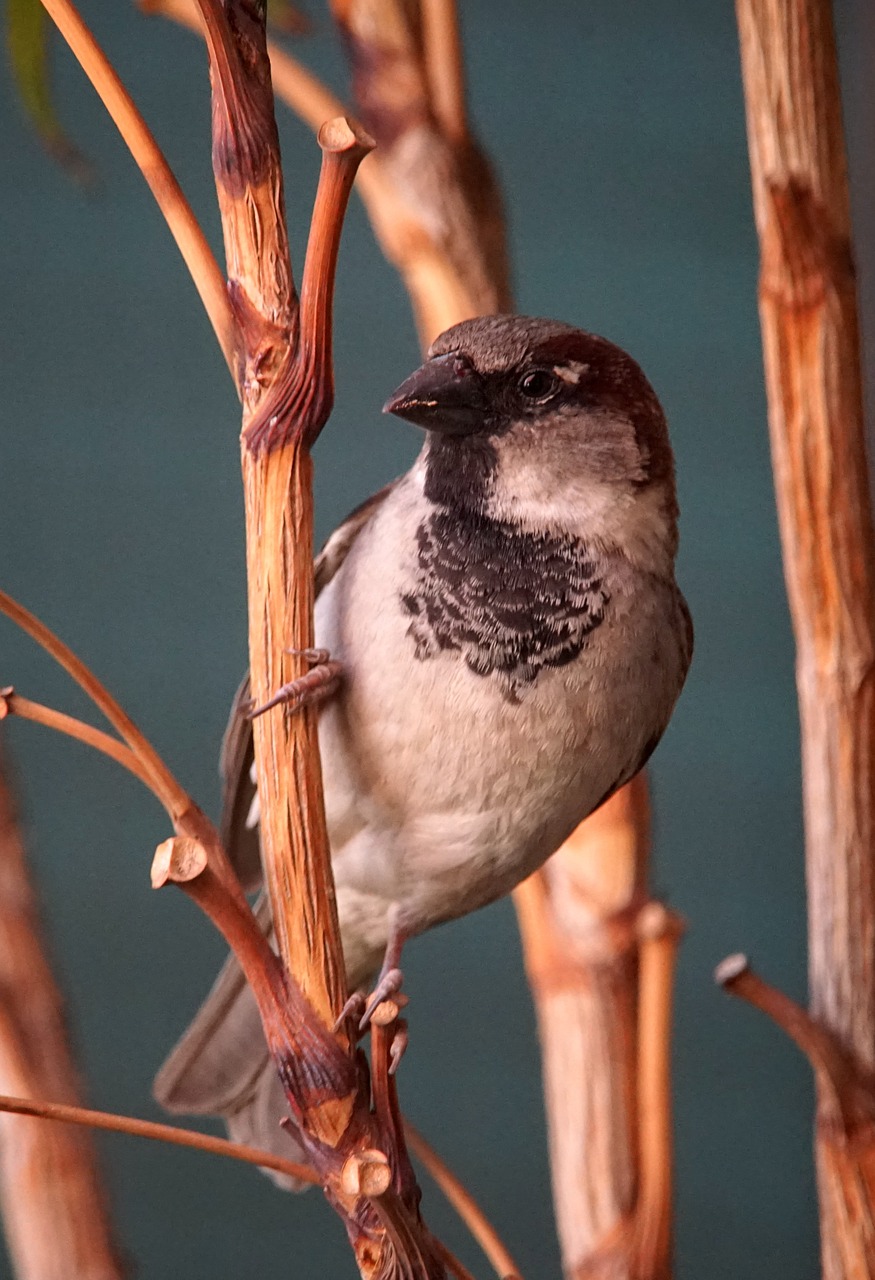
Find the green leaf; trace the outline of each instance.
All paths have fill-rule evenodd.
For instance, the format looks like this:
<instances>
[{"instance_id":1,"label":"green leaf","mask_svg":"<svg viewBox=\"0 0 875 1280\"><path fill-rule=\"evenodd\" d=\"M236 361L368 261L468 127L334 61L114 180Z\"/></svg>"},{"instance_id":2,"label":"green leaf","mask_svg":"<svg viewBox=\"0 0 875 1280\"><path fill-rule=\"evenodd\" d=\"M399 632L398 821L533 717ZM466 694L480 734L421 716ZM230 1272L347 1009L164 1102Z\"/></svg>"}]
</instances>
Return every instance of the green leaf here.
<instances>
[{"instance_id":1,"label":"green leaf","mask_svg":"<svg viewBox=\"0 0 875 1280\"><path fill-rule=\"evenodd\" d=\"M56 111L51 90L48 62L48 46L51 24L40 0L6 0L6 39L13 75L21 102L45 146L80 182L91 178L90 165L66 134Z\"/></svg>"}]
</instances>

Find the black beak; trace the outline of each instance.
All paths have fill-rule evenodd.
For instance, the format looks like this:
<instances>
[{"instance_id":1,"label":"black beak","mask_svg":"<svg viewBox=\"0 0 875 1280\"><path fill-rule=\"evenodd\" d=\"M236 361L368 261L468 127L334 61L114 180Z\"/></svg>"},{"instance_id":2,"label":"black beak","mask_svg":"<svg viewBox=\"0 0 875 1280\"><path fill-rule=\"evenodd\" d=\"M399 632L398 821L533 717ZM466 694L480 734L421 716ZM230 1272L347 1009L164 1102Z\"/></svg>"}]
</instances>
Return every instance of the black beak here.
<instances>
[{"instance_id":1,"label":"black beak","mask_svg":"<svg viewBox=\"0 0 875 1280\"><path fill-rule=\"evenodd\" d=\"M468 358L455 352L429 359L396 390L383 407L383 412L394 414L430 431L449 434L471 434L486 429L487 403L482 381Z\"/></svg>"}]
</instances>

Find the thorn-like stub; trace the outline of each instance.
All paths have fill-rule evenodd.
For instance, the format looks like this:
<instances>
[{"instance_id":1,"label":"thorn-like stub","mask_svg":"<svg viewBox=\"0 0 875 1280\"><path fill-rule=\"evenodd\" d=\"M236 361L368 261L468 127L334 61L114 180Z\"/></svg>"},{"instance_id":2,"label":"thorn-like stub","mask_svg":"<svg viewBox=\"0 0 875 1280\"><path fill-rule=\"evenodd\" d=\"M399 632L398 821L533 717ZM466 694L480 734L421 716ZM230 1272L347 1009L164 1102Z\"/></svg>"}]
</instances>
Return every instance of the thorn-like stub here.
<instances>
[{"instance_id":1,"label":"thorn-like stub","mask_svg":"<svg viewBox=\"0 0 875 1280\"><path fill-rule=\"evenodd\" d=\"M398 992L393 996L385 999L376 1006L370 1016L370 1022L381 1027L387 1027L397 1020L402 1010L409 1002L409 998L402 992Z\"/></svg>"},{"instance_id":2,"label":"thorn-like stub","mask_svg":"<svg viewBox=\"0 0 875 1280\"><path fill-rule=\"evenodd\" d=\"M398 1004L393 999L387 999L376 1006L371 1015L371 1023L380 1027L386 1027L396 1020L400 1012Z\"/></svg>"},{"instance_id":3,"label":"thorn-like stub","mask_svg":"<svg viewBox=\"0 0 875 1280\"><path fill-rule=\"evenodd\" d=\"M391 1181L391 1169L386 1155L378 1149L368 1149L353 1153L346 1161L341 1172L341 1186L344 1193L351 1196L362 1195L372 1197L383 1195L389 1188Z\"/></svg>"},{"instance_id":4,"label":"thorn-like stub","mask_svg":"<svg viewBox=\"0 0 875 1280\"><path fill-rule=\"evenodd\" d=\"M725 958L716 968L714 972L714 979L717 984L724 987L729 987L750 969L748 956L742 953L735 953Z\"/></svg>"},{"instance_id":5,"label":"thorn-like stub","mask_svg":"<svg viewBox=\"0 0 875 1280\"><path fill-rule=\"evenodd\" d=\"M376 147L375 141L354 118L338 116L324 122L318 132L318 144L323 151L333 153L354 152L362 158Z\"/></svg>"},{"instance_id":6,"label":"thorn-like stub","mask_svg":"<svg viewBox=\"0 0 875 1280\"><path fill-rule=\"evenodd\" d=\"M206 850L200 842L189 837L176 836L164 841L156 850L151 869L151 883L153 888L160 888L169 881L175 883L185 883L194 880L206 868L208 859Z\"/></svg>"}]
</instances>

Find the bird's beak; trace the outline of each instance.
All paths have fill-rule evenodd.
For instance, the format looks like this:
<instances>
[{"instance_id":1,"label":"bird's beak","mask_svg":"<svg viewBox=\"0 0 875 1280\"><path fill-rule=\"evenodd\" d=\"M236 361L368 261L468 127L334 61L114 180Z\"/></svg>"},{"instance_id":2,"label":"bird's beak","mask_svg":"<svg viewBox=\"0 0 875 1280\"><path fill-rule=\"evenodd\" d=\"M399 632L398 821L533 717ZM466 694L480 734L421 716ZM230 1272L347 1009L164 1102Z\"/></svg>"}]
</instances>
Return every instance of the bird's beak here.
<instances>
[{"instance_id":1,"label":"bird's beak","mask_svg":"<svg viewBox=\"0 0 875 1280\"><path fill-rule=\"evenodd\" d=\"M487 416L487 402L481 379L468 358L454 352L429 359L396 390L383 407L383 412L394 414L428 430L441 433L462 435L484 430Z\"/></svg>"}]
</instances>

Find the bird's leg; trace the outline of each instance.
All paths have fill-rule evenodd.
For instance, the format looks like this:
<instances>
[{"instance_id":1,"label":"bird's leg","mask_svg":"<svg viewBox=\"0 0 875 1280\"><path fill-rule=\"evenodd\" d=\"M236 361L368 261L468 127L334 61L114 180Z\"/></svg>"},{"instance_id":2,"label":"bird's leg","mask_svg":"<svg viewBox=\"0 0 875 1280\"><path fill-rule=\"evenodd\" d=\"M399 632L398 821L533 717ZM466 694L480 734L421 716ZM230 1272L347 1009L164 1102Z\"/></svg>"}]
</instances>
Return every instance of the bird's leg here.
<instances>
[{"instance_id":1,"label":"bird's leg","mask_svg":"<svg viewBox=\"0 0 875 1280\"><path fill-rule=\"evenodd\" d=\"M250 703L246 711L248 718L253 719L275 706L287 703L292 711L308 705L314 705L330 697L337 690L343 670L341 662L331 659L328 650L322 649L289 650L287 652L303 657L312 665L307 673L280 687L269 700L256 708Z\"/></svg>"},{"instance_id":2,"label":"bird's leg","mask_svg":"<svg viewBox=\"0 0 875 1280\"><path fill-rule=\"evenodd\" d=\"M354 1020L360 1033L366 1031L376 1008L384 1001L398 996L404 980L400 964L401 955L407 934L398 922L397 908L393 907L389 916L389 936L380 973L373 991L366 997L360 992L354 992L347 1001L336 1023L336 1028L349 1018ZM406 1003L406 997L401 997L400 1003Z\"/></svg>"}]
</instances>

